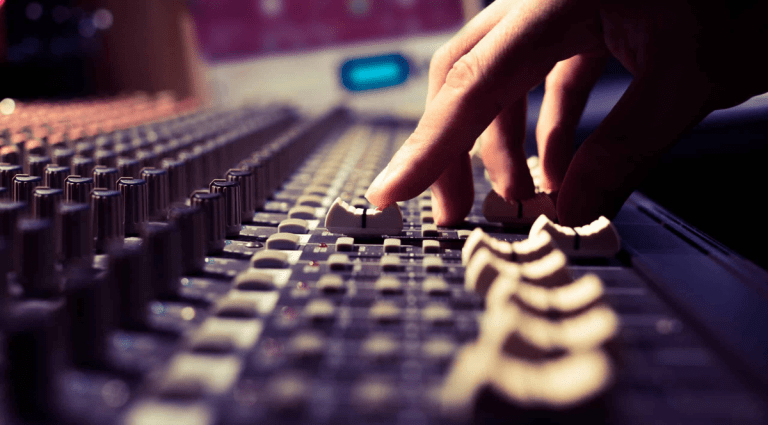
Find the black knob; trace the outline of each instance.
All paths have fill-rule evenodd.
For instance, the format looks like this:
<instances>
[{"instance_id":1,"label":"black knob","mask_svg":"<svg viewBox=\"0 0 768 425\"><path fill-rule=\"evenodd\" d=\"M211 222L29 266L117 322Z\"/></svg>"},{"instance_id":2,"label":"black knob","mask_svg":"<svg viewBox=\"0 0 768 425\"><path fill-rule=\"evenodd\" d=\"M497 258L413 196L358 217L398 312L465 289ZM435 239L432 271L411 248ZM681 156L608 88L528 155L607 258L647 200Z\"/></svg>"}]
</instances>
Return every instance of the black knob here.
<instances>
[{"instance_id":1,"label":"black knob","mask_svg":"<svg viewBox=\"0 0 768 425\"><path fill-rule=\"evenodd\" d=\"M12 248L9 241L1 237L0 238L0 309L6 310L6 303L9 297L8 275L12 270L13 266L12 259Z\"/></svg>"},{"instance_id":2,"label":"black knob","mask_svg":"<svg viewBox=\"0 0 768 425\"><path fill-rule=\"evenodd\" d=\"M68 148L60 147L55 149L54 150L52 156L52 162L60 166L65 166L71 168L73 158L75 154L73 150Z\"/></svg>"},{"instance_id":3,"label":"black knob","mask_svg":"<svg viewBox=\"0 0 768 425\"><path fill-rule=\"evenodd\" d=\"M146 150L140 150L136 152L135 157L141 164L141 168L148 167L154 167L158 159L157 155L153 152Z\"/></svg>"},{"instance_id":4,"label":"black knob","mask_svg":"<svg viewBox=\"0 0 768 425\"><path fill-rule=\"evenodd\" d=\"M75 145L75 150L77 155L84 157L89 157L89 158L93 156L95 151L95 145L90 142L80 142Z\"/></svg>"},{"instance_id":5,"label":"black knob","mask_svg":"<svg viewBox=\"0 0 768 425\"><path fill-rule=\"evenodd\" d=\"M52 164L50 164L45 167L44 176L44 184L49 187L59 189L63 189L65 180L70 173L70 166L63 166Z\"/></svg>"},{"instance_id":6,"label":"black knob","mask_svg":"<svg viewBox=\"0 0 768 425\"><path fill-rule=\"evenodd\" d=\"M94 155L94 159L97 165L108 167L112 168L117 166L117 154L111 151L107 150L97 150Z\"/></svg>"},{"instance_id":7,"label":"black knob","mask_svg":"<svg viewBox=\"0 0 768 425\"><path fill-rule=\"evenodd\" d=\"M228 181L235 181L239 183L241 190L241 199L242 209L241 216L242 222L251 222L256 211L255 186L256 181L255 176L251 170L245 169L230 169L226 175Z\"/></svg>"},{"instance_id":8,"label":"black knob","mask_svg":"<svg viewBox=\"0 0 768 425\"><path fill-rule=\"evenodd\" d=\"M257 159L252 158L243 161L239 164L239 168L250 170L254 176L255 180L255 186L254 205L257 210L263 208L267 198L267 169L263 162Z\"/></svg>"},{"instance_id":9,"label":"black knob","mask_svg":"<svg viewBox=\"0 0 768 425\"><path fill-rule=\"evenodd\" d=\"M96 166L93 170L93 175L94 183L95 187L99 188L103 188L111 190L117 190L116 184L119 177L119 172L117 168L108 167L102 166Z\"/></svg>"},{"instance_id":10,"label":"black knob","mask_svg":"<svg viewBox=\"0 0 768 425\"><path fill-rule=\"evenodd\" d=\"M28 163L29 175L35 176L44 177L44 170L47 164L51 164L51 158L47 156L35 155L30 155L28 159Z\"/></svg>"},{"instance_id":11,"label":"black knob","mask_svg":"<svg viewBox=\"0 0 768 425\"><path fill-rule=\"evenodd\" d=\"M142 179L120 178L117 185L119 191L123 194L125 231L126 236L137 236L140 232L143 225L148 222L148 211L147 204L148 198L146 181Z\"/></svg>"},{"instance_id":12,"label":"black knob","mask_svg":"<svg viewBox=\"0 0 768 425\"><path fill-rule=\"evenodd\" d=\"M175 223L161 223L153 222L145 225L142 234L143 244L146 248L151 285L157 298L166 299L172 299L179 297L180 279L182 271L182 263L181 240L179 229Z\"/></svg>"},{"instance_id":13,"label":"black knob","mask_svg":"<svg viewBox=\"0 0 768 425\"><path fill-rule=\"evenodd\" d=\"M202 186L204 181L203 179L202 158L200 155L189 150L187 150L180 152L179 159L185 162L186 166L185 168L188 181L187 191L193 190Z\"/></svg>"},{"instance_id":14,"label":"black knob","mask_svg":"<svg viewBox=\"0 0 768 425\"><path fill-rule=\"evenodd\" d=\"M13 199L18 202L30 202L32 195L32 191L38 186L42 185L42 178L38 176L32 176L25 174L17 174L13 180Z\"/></svg>"},{"instance_id":15,"label":"black knob","mask_svg":"<svg viewBox=\"0 0 768 425\"><path fill-rule=\"evenodd\" d=\"M199 190L192 193L190 200L191 205L199 207L203 212L207 252L214 253L219 252L224 249L225 241L225 211L224 200L221 194L217 193L213 193L203 190Z\"/></svg>"},{"instance_id":16,"label":"black knob","mask_svg":"<svg viewBox=\"0 0 768 425\"><path fill-rule=\"evenodd\" d=\"M93 258L93 248L94 242L92 228L92 220L90 214L90 205L86 203L63 202L59 207L61 242L61 257L63 264L69 267L73 266L82 267L91 267Z\"/></svg>"},{"instance_id":17,"label":"black knob","mask_svg":"<svg viewBox=\"0 0 768 425\"><path fill-rule=\"evenodd\" d=\"M144 168L141 172L141 178L146 181L148 202L147 203L148 213L151 220L156 221L162 221L166 218L169 201L169 176L167 171L163 169L151 168Z\"/></svg>"},{"instance_id":18,"label":"black knob","mask_svg":"<svg viewBox=\"0 0 768 425\"><path fill-rule=\"evenodd\" d=\"M95 162L90 158L82 156L75 156L72 161L71 169L73 175L77 175L86 177L88 176L92 176L94 165L95 167Z\"/></svg>"},{"instance_id":19,"label":"black knob","mask_svg":"<svg viewBox=\"0 0 768 425\"><path fill-rule=\"evenodd\" d=\"M141 244L111 249L109 253L109 278L114 291L118 295L115 297L118 322L119 326L128 329L143 329L147 328L148 310L148 304L153 293L147 274L146 256Z\"/></svg>"},{"instance_id":20,"label":"black knob","mask_svg":"<svg viewBox=\"0 0 768 425\"><path fill-rule=\"evenodd\" d=\"M93 218L93 224L94 244L96 249L104 252L110 245L122 245L125 236L123 199L120 192L102 189L94 189L91 194L91 207Z\"/></svg>"},{"instance_id":21,"label":"black knob","mask_svg":"<svg viewBox=\"0 0 768 425\"><path fill-rule=\"evenodd\" d=\"M64 186L65 196L65 200L69 202L86 203L90 203L90 194L94 187L94 182L92 177L83 177L76 175L70 175L65 180Z\"/></svg>"},{"instance_id":22,"label":"black knob","mask_svg":"<svg viewBox=\"0 0 768 425\"><path fill-rule=\"evenodd\" d=\"M19 146L13 145L7 145L0 147L0 162L15 165L23 165L23 155Z\"/></svg>"},{"instance_id":23,"label":"black knob","mask_svg":"<svg viewBox=\"0 0 768 425\"><path fill-rule=\"evenodd\" d=\"M12 192L13 184L13 180L14 176L18 174L22 174L23 169L21 165L0 164L0 186L4 187L8 189ZM7 197L10 198L10 196Z\"/></svg>"},{"instance_id":24,"label":"black knob","mask_svg":"<svg viewBox=\"0 0 768 425\"><path fill-rule=\"evenodd\" d=\"M57 258L56 253L55 233L53 221L49 219L21 219L17 225L14 249L18 251L14 255L17 280L23 288L25 295L29 297L44 298L58 295L61 290L61 283L55 266Z\"/></svg>"},{"instance_id":25,"label":"black knob","mask_svg":"<svg viewBox=\"0 0 768 425\"><path fill-rule=\"evenodd\" d=\"M117 167L119 171L121 177L140 178L140 173L141 165L140 161L132 158L126 157L119 157L117 163Z\"/></svg>"},{"instance_id":26,"label":"black knob","mask_svg":"<svg viewBox=\"0 0 768 425\"><path fill-rule=\"evenodd\" d=\"M113 311L107 300L105 283L103 279L99 279L88 269L75 269L67 279L65 297L66 331L65 335L69 350L71 360L76 366L95 367L102 367L108 365L108 333L113 322Z\"/></svg>"},{"instance_id":27,"label":"black knob","mask_svg":"<svg viewBox=\"0 0 768 425\"><path fill-rule=\"evenodd\" d=\"M16 305L9 313L4 327L6 383L8 387L5 393L9 400L9 406L13 409L16 416L25 421L35 422L52 418L56 415L57 395L57 372L63 363L57 342L56 333L60 312L52 305L36 303Z\"/></svg>"},{"instance_id":28,"label":"black knob","mask_svg":"<svg viewBox=\"0 0 768 425\"><path fill-rule=\"evenodd\" d=\"M27 210L27 204L22 202L16 202L8 200L2 200L0 203L0 239L5 239L12 248L15 247L15 231L18 221L24 214Z\"/></svg>"},{"instance_id":29,"label":"black knob","mask_svg":"<svg viewBox=\"0 0 768 425\"><path fill-rule=\"evenodd\" d=\"M205 255L207 249L206 238L206 234L204 226L204 213L199 207L178 205L171 208L168 215L169 220L175 222L180 231L181 243L183 273L188 274L193 274L203 270Z\"/></svg>"},{"instance_id":30,"label":"black knob","mask_svg":"<svg viewBox=\"0 0 768 425\"><path fill-rule=\"evenodd\" d=\"M44 186L40 186L34 189L32 197L32 212L35 218L42 219L48 219L55 220L59 203L64 199L64 193L62 189L57 189Z\"/></svg>"},{"instance_id":31,"label":"black knob","mask_svg":"<svg viewBox=\"0 0 768 425\"><path fill-rule=\"evenodd\" d=\"M225 231L227 236L234 237L238 236L242 227L242 210L241 189L238 181L231 181L220 179L215 179L210 184L209 189L211 193L219 193L224 197L225 213Z\"/></svg>"},{"instance_id":32,"label":"black knob","mask_svg":"<svg viewBox=\"0 0 768 425\"><path fill-rule=\"evenodd\" d=\"M162 161L162 167L168 172L169 182L169 197L171 203L185 198L188 192L187 184L186 167L185 161L167 158Z\"/></svg>"}]
</instances>

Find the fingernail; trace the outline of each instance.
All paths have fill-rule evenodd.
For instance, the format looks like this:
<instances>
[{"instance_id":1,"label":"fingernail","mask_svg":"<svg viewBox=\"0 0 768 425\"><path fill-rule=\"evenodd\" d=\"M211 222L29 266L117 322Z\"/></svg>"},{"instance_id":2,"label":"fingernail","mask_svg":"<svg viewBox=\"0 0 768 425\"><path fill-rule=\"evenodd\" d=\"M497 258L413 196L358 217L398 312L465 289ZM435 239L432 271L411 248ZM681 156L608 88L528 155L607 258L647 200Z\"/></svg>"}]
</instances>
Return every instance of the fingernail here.
<instances>
[{"instance_id":1,"label":"fingernail","mask_svg":"<svg viewBox=\"0 0 768 425\"><path fill-rule=\"evenodd\" d=\"M382 186L385 180L389 169L389 165L387 165L377 176L369 186L369 187L365 194L366 199L370 202L376 204L371 201L370 197L375 194L382 189ZM378 205L381 207L386 207L384 206Z\"/></svg>"}]
</instances>

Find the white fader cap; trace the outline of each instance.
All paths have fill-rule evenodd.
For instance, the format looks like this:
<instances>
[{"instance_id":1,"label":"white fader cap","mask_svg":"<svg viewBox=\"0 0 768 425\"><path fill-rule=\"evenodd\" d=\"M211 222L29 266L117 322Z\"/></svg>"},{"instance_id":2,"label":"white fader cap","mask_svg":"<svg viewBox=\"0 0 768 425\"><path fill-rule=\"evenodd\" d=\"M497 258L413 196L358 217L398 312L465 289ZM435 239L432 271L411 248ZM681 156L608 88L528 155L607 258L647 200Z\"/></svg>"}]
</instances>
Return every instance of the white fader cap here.
<instances>
[{"instance_id":1,"label":"white fader cap","mask_svg":"<svg viewBox=\"0 0 768 425\"><path fill-rule=\"evenodd\" d=\"M395 235L401 233L403 226L403 220L402 213L398 205L394 204L382 210L372 209L355 208L339 198L336 199L329 209L325 221L325 227L331 232L339 234L352 235Z\"/></svg>"}]
</instances>

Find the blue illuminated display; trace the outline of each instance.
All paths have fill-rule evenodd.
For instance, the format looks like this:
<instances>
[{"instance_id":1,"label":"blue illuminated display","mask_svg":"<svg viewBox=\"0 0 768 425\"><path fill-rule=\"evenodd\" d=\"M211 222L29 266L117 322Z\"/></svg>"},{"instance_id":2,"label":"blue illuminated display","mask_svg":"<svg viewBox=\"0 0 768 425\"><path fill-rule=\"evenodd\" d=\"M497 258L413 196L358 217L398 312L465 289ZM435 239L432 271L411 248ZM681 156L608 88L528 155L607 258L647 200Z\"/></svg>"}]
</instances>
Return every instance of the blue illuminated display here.
<instances>
[{"instance_id":1,"label":"blue illuminated display","mask_svg":"<svg viewBox=\"0 0 768 425\"><path fill-rule=\"evenodd\" d=\"M407 80L409 73L409 65L407 60L401 54L390 54L387 55L359 58L346 61L341 68L341 80L344 87L351 91L361 91L379 89L400 84Z\"/></svg>"}]
</instances>

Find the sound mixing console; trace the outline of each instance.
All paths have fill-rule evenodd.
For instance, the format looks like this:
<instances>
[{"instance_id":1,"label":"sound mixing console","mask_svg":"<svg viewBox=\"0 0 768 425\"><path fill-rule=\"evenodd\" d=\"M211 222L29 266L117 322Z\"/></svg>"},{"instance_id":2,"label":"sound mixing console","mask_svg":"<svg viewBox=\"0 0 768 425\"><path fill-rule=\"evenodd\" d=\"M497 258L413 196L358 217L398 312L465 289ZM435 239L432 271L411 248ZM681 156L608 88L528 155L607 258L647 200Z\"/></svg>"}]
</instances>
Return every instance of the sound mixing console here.
<instances>
[{"instance_id":1,"label":"sound mixing console","mask_svg":"<svg viewBox=\"0 0 768 425\"><path fill-rule=\"evenodd\" d=\"M413 129L414 122L360 115L341 108L310 120L290 108L269 106L197 111L192 104L129 98L58 105L24 105L0 123L6 130L0 156L0 300L2 304L0 424L246 424L621 423L625 424L764 423L768 418L768 330L768 274L691 227L636 192L617 216L574 229L557 226L548 195L508 203L494 194L479 165L475 169L476 204L464 224L455 229L435 226L429 193L379 212L362 197L371 181ZM528 161L535 181L539 170L534 157Z\"/></svg>"}]
</instances>

